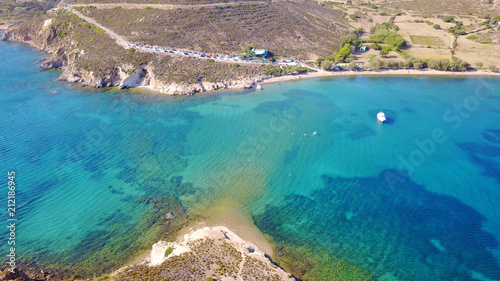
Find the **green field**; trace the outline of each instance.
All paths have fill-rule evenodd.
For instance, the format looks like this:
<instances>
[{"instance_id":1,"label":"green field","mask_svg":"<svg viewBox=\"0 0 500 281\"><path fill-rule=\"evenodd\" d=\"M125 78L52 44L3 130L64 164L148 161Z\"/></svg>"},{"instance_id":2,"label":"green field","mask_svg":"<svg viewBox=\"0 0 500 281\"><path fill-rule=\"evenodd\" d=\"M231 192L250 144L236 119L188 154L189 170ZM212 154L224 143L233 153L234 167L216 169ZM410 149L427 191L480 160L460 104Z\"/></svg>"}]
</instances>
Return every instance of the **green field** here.
<instances>
[{"instance_id":1,"label":"green field","mask_svg":"<svg viewBox=\"0 0 500 281\"><path fill-rule=\"evenodd\" d=\"M426 36L410 35L411 41L415 44L420 44L425 45L436 46L440 47L445 46L445 44L442 40L441 38L433 36Z\"/></svg>"}]
</instances>

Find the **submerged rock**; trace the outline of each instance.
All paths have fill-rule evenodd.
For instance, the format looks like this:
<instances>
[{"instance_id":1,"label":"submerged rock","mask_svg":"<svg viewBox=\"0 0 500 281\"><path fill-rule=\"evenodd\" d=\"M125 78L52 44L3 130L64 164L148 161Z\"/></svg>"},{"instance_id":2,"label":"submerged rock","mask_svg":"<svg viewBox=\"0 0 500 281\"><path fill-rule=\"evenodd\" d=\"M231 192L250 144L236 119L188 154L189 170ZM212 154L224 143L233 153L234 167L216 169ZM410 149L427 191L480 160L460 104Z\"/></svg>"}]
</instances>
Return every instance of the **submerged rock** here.
<instances>
[{"instance_id":1,"label":"submerged rock","mask_svg":"<svg viewBox=\"0 0 500 281\"><path fill-rule=\"evenodd\" d=\"M14 280L20 280L31 281L32 279L21 270L17 268L14 268L14 270L12 272L9 267L2 272L0 274L0 279L1 281Z\"/></svg>"}]
</instances>

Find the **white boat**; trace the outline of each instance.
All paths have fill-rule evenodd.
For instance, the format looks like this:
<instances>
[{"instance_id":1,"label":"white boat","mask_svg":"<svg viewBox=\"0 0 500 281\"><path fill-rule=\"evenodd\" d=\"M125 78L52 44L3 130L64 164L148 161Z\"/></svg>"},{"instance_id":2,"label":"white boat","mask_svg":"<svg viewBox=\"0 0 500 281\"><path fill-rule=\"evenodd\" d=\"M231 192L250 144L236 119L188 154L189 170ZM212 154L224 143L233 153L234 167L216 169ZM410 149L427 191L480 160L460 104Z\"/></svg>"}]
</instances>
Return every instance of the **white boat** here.
<instances>
[{"instance_id":1,"label":"white boat","mask_svg":"<svg viewBox=\"0 0 500 281\"><path fill-rule=\"evenodd\" d=\"M383 123L384 122L386 121L386 118L384 113L383 112L379 112L377 115L377 119L378 121Z\"/></svg>"},{"instance_id":2,"label":"white boat","mask_svg":"<svg viewBox=\"0 0 500 281\"><path fill-rule=\"evenodd\" d=\"M256 90L262 90L262 86L261 85L257 85L256 88Z\"/></svg>"}]
</instances>

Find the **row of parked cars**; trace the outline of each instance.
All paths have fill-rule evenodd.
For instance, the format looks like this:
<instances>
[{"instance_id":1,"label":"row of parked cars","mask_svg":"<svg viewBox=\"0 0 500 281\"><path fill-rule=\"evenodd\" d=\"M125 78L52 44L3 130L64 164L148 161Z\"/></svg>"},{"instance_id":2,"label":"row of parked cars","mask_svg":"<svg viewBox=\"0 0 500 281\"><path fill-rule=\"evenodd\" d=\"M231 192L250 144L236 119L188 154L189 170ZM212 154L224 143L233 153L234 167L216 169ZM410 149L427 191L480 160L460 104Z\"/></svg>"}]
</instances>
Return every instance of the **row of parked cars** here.
<instances>
[{"instance_id":1,"label":"row of parked cars","mask_svg":"<svg viewBox=\"0 0 500 281\"><path fill-rule=\"evenodd\" d=\"M142 50L154 52L160 52L181 55L189 56L194 57L221 60L233 62L253 63L258 64L286 65L299 65L299 63L292 60L290 61L271 62L260 60L255 60L251 58L242 59L240 55L234 55L228 56L213 54L208 54L201 52L190 51L182 50L178 50L173 48L169 48L158 46L154 46L139 44L126 44L130 47Z\"/></svg>"}]
</instances>

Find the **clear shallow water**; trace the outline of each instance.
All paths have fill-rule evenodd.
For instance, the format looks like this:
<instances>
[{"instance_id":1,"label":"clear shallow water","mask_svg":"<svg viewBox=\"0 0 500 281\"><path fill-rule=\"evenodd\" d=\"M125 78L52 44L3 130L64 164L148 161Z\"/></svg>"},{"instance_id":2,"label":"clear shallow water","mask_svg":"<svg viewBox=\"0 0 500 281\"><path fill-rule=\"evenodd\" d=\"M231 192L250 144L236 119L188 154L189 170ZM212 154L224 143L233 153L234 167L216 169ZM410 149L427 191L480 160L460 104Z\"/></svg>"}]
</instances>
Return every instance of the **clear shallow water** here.
<instances>
[{"instance_id":1,"label":"clear shallow water","mask_svg":"<svg viewBox=\"0 0 500 281\"><path fill-rule=\"evenodd\" d=\"M199 214L216 219L238 211L278 243L324 250L364 267L382 280L470 280L472 275L499 281L500 197L500 85L499 79L457 78L348 78L306 80L265 86L265 91L225 92L187 97L172 97L120 91L92 91L56 82L58 72L38 71L34 63L43 55L25 46L0 42L0 100L0 160L2 171L16 170L18 186L18 254L68 264L98 258L111 263L121 260L141 237L153 234L144 232L145 222L155 207L139 199L154 196L177 196L190 215ZM390 119L385 125L377 124L375 116L382 109ZM465 105L464 111L453 112L455 103ZM428 144L433 136L441 143Z\"/></svg>"}]
</instances>

